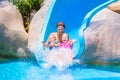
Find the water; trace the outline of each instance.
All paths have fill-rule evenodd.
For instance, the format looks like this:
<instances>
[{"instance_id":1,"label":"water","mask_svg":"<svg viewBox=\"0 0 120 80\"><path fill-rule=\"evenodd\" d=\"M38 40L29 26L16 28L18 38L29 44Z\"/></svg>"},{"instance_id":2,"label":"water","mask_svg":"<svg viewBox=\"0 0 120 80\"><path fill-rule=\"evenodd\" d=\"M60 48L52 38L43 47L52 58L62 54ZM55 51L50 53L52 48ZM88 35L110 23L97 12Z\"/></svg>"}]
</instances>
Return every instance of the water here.
<instances>
[{"instance_id":1,"label":"water","mask_svg":"<svg viewBox=\"0 0 120 80\"><path fill-rule=\"evenodd\" d=\"M120 73L107 71L103 70L99 70L91 68L84 67L83 65L77 65L70 68L68 68L62 71L60 71L53 67L54 68L49 69L43 68L37 65L33 64L29 62L13 62L9 63L6 63L0 64L0 80L120 80Z\"/></svg>"}]
</instances>

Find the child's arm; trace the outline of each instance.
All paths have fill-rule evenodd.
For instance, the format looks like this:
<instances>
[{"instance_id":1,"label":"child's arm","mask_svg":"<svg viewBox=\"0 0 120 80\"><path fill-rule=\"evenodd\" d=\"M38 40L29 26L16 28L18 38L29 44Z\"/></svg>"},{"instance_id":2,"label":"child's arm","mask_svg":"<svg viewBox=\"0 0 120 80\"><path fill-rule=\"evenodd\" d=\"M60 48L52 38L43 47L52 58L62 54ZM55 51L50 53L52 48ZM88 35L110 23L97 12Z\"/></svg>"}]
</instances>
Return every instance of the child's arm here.
<instances>
[{"instance_id":1,"label":"child's arm","mask_svg":"<svg viewBox=\"0 0 120 80\"><path fill-rule=\"evenodd\" d=\"M78 40L74 39L73 38L72 43L74 43Z\"/></svg>"},{"instance_id":2,"label":"child's arm","mask_svg":"<svg viewBox=\"0 0 120 80\"><path fill-rule=\"evenodd\" d=\"M74 43L78 40L72 39L74 40L70 40L70 44L72 47L73 43Z\"/></svg>"}]
</instances>

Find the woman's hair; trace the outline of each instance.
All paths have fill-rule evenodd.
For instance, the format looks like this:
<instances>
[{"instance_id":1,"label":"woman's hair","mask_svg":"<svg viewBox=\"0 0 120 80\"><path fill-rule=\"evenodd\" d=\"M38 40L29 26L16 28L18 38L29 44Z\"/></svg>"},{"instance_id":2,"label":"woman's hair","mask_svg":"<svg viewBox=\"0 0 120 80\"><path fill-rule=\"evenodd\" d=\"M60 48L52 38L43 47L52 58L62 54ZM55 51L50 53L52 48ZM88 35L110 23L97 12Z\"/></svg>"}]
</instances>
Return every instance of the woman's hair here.
<instances>
[{"instance_id":1,"label":"woman's hair","mask_svg":"<svg viewBox=\"0 0 120 80\"><path fill-rule=\"evenodd\" d=\"M65 29L65 25L64 22L58 22L56 27L58 28L58 26L63 26Z\"/></svg>"}]
</instances>

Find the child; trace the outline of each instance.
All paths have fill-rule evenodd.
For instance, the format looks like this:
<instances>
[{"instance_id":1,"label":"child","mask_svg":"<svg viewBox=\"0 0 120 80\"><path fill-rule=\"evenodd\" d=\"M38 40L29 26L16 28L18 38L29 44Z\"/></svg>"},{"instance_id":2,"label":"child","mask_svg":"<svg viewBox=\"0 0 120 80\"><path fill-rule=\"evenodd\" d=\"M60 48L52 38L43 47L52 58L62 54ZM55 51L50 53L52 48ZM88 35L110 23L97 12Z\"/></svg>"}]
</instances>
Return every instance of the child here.
<instances>
[{"instance_id":1,"label":"child","mask_svg":"<svg viewBox=\"0 0 120 80\"><path fill-rule=\"evenodd\" d=\"M64 33L62 36L62 41L59 46L61 48L73 49L72 48L72 46L75 41L76 43L76 40L69 40L69 38L68 34Z\"/></svg>"},{"instance_id":2,"label":"child","mask_svg":"<svg viewBox=\"0 0 120 80\"><path fill-rule=\"evenodd\" d=\"M54 35L50 35L47 42L46 43L42 41L42 42L45 47L49 47L50 50L52 50L56 48L57 48L58 44L57 40L56 42L56 37Z\"/></svg>"}]
</instances>

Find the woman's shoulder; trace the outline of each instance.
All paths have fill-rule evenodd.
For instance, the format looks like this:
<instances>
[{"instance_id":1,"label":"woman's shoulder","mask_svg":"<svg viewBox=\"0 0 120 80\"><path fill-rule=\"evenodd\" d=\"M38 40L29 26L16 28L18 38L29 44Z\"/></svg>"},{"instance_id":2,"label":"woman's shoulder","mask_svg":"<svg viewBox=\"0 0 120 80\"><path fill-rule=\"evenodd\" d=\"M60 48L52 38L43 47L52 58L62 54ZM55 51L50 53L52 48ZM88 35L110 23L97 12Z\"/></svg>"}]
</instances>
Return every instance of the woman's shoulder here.
<instances>
[{"instance_id":1,"label":"woman's shoulder","mask_svg":"<svg viewBox=\"0 0 120 80\"><path fill-rule=\"evenodd\" d=\"M53 32L49 34L51 35L55 35L56 37L57 33L58 32Z\"/></svg>"},{"instance_id":2,"label":"woman's shoulder","mask_svg":"<svg viewBox=\"0 0 120 80\"><path fill-rule=\"evenodd\" d=\"M57 32L52 32L51 35L53 34L57 34Z\"/></svg>"}]
</instances>

